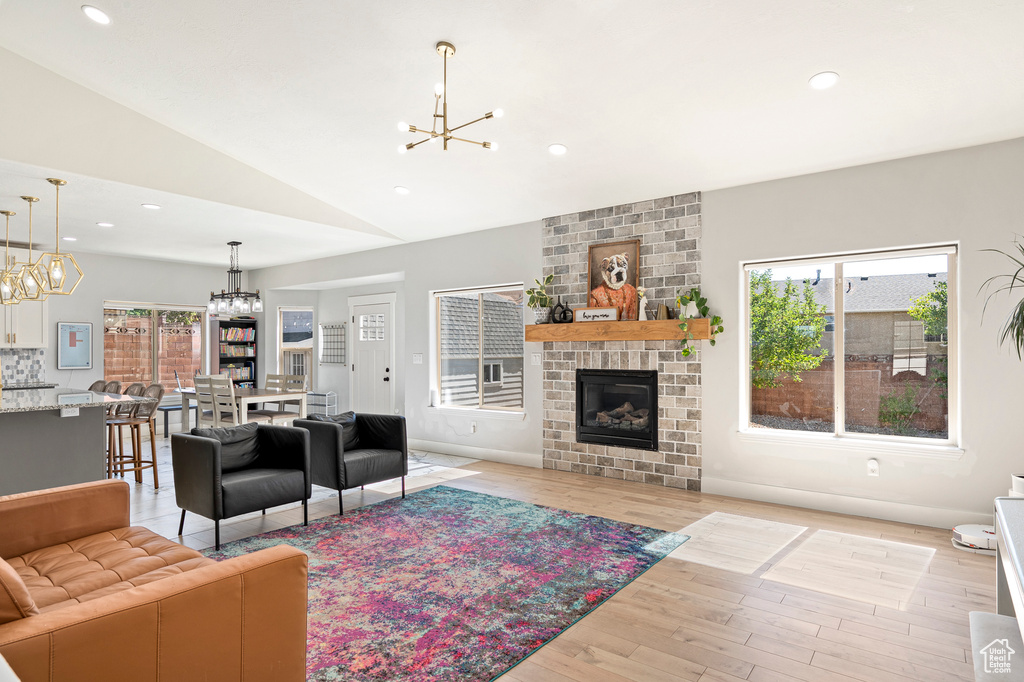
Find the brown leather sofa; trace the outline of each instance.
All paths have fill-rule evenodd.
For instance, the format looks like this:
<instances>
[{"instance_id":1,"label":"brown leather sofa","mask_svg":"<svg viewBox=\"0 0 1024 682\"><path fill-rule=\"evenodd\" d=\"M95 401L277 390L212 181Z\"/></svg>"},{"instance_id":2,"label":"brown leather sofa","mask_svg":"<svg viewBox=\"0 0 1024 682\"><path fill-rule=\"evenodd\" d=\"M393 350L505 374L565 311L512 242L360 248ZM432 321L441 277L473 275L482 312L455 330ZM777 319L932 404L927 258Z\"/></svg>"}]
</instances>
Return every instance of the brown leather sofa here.
<instances>
[{"instance_id":1,"label":"brown leather sofa","mask_svg":"<svg viewBox=\"0 0 1024 682\"><path fill-rule=\"evenodd\" d=\"M273 682L305 680L307 585L307 556L297 549L283 545L218 562L140 527L129 527L129 486L122 481L108 480L0 497L0 652L23 682L191 680L238 679Z\"/></svg>"}]
</instances>

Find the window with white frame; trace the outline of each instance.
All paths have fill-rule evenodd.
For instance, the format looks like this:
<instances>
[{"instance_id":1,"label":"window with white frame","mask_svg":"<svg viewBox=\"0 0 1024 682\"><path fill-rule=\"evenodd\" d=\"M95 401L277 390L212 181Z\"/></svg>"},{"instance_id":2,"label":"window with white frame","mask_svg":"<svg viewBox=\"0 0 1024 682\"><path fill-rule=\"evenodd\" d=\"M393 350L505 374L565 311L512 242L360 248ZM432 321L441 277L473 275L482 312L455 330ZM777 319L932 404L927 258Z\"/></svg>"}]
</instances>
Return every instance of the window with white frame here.
<instances>
[{"instance_id":1,"label":"window with white frame","mask_svg":"<svg viewBox=\"0 0 1024 682\"><path fill-rule=\"evenodd\" d=\"M523 332L523 288L520 284L507 286L435 293L435 311L438 334L436 354L437 370L437 388L441 406L485 409L520 410L524 407L523 386L524 345Z\"/></svg>"},{"instance_id":2,"label":"window with white frame","mask_svg":"<svg viewBox=\"0 0 1024 682\"><path fill-rule=\"evenodd\" d=\"M747 426L752 431L808 431L830 433L838 436L950 445L957 445L958 393L956 389L956 247L877 252L823 258L746 264L747 355Z\"/></svg>"},{"instance_id":3,"label":"window with white frame","mask_svg":"<svg viewBox=\"0 0 1024 682\"><path fill-rule=\"evenodd\" d=\"M311 365L313 346L313 308L281 307L278 310L278 371L285 374L305 376L307 385L312 387Z\"/></svg>"}]
</instances>

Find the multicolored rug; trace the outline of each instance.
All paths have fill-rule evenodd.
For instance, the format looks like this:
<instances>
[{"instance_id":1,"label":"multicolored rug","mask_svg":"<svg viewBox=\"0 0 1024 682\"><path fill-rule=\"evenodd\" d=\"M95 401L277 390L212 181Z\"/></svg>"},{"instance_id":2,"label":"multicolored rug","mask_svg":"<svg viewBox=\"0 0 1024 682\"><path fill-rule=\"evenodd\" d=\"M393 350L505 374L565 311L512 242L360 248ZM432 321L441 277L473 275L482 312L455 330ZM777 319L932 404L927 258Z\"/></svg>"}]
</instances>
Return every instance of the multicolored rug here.
<instances>
[{"instance_id":1,"label":"multicolored rug","mask_svg":"<svg viewBox=\"0 0 1024 682\"><path fill-rule=\"evenodd\" d=\"M208 549L205 554L219 560L284 543L297 547L309 555L309 611L307 673L309 680L409 681L446 680L480 681L494 679L578 620L688 539L683 535L449 487L440 486L319 520L225 544L218 553Z\"/></svg>"}]
</instances>

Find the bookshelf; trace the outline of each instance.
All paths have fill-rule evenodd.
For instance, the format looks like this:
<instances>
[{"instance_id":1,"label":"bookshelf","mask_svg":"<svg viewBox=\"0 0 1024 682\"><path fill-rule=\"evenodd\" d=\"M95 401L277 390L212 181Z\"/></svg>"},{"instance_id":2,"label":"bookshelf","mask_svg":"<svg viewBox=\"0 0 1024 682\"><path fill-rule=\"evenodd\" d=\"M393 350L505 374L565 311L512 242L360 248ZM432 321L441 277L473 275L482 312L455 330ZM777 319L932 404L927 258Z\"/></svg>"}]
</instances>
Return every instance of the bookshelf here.
<instances>
[{"instance_id":1,"label":"bookshelf","mask_svg":"<svg viewBox=\"0 0 1024 682\"><path fill-rule=\"evenodd\" d=\"M257 349L257 320L250 318L238 318L219 317L211 319L211 339L213 346L212 356L216 360L214 373L228 374L236 387L257 387L258 368Z\"/></svg>"}]
</instances>

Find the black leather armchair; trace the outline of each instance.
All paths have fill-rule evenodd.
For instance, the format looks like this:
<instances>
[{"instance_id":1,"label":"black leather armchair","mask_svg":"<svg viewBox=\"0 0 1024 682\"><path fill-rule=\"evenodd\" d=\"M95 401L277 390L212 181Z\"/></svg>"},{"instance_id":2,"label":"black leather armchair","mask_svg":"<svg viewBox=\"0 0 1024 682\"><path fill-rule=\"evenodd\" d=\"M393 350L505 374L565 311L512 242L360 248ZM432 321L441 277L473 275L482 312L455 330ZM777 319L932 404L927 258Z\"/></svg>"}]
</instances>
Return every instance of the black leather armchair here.
<instances>
[{"instance_id":1,"label":"black leather armchair","mask_svg":"<svg viewBox=\"0 0 1024 682\"><path fill-rule=\"evenodd\" d=\"M346 450L343 425L329 421L295 420L293 426L309 431L312 474L313 483L339 491L339 512L344 513L342 494L344 490L401 477L402 498L406 497L404 477L408 475L408 453L405 418L401 416L366 414L355 414L355 427L358 444Z\"/></svg>"},{"instance_id":2,"label":"black leather armchair","mask_svg":"<svg viewBox=\"0 0 1024 682\"><path fill-rule=\"evenodd\" d=\"M237 427L214 429L193 429L192 434L173 434L171 443L176 501L182 511L178 535L182 534L186 510L214 520L216 549L220 544L219 523L221 519L296 501L302 501L304 525L308 524L308 499L311 495L310 441L308 432L298 428L260 424L250 424Z\"/></svg>"}]
</instances>

